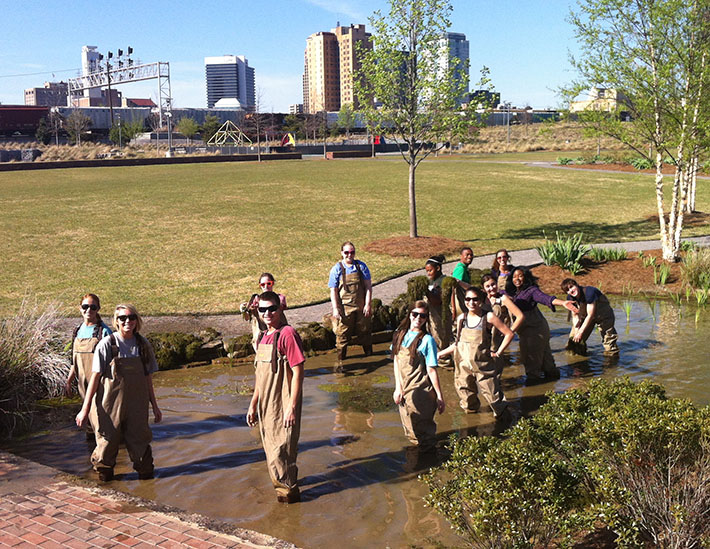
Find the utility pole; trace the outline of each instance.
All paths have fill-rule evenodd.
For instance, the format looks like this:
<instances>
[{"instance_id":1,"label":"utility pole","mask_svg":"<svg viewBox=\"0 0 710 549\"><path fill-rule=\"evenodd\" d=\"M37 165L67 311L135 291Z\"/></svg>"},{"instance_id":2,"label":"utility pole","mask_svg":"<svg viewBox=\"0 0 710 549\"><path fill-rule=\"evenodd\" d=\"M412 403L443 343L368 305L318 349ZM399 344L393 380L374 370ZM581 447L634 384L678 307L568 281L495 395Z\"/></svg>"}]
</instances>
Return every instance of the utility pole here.
<instances>
[{"instance_id":1,"label":"utility pole","mask_svg":"<svg viewBox=\"0 0 710 549\"><path fill-rule=\"evenodd\" d=\"M505 105L507 110L507 145L511 144L510 143L510 137L511 133L510 126L510 121L511 103L506 101Z\"/></svg>"}]
</instances>

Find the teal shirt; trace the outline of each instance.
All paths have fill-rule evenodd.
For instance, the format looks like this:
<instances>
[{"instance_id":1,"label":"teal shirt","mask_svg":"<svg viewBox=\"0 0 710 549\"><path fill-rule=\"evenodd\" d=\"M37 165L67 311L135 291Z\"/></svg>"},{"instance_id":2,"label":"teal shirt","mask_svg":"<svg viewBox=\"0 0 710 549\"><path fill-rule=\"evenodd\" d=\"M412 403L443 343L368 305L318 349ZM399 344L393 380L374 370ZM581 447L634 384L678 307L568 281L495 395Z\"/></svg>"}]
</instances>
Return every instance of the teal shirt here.
<instances>
[{"instance_id":1,"label":"teal shirt","mask_svg":"<svg viewBox=\"0 0 710 549\"><path fill-rule=\"evenodd\" d=\"M469 284L471 283L470 272L469 274L468 266L461 262L459 262L454 269L453 274L452 272L452 277Z\"/></svg>"},{"instance_id":2,"label":"teal shirt","mask_svg":"<svg viewBox=\"0 0 710 549\"><path fill-rule=\"evenodd\" d=\"M429 334L425 334L420 342L417 351L419 353L425 357L425 362L427 367L438 367L437 354L437 347L434 338ZM409 346L418 334L416 331L408 331L405 335L402 341L402 346L407 347Z\"/></svg>"},{"instance_id":3,"label":"teal shirt","mask_svg":"<svg viewBox=\"0 0 710 549\"><path fill-rule=\"evenodd\" d=\"M90 339L93 335L95 326L82 323L77 333L77 337L83 339ZM112 331L102 320L101 325L102 329L99 335L99 340L106 336L111 334Z\"/></svg>"}]
</instances>

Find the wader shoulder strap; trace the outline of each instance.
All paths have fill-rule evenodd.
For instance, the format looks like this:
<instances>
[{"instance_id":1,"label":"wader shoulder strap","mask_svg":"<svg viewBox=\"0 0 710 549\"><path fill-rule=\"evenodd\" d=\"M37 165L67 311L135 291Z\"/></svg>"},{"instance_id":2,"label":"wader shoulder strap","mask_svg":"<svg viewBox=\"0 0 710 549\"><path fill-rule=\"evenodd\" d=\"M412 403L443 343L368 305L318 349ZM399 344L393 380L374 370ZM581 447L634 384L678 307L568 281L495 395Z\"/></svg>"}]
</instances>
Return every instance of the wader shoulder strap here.
<instances>
[{"instance_id":1,"label":"wader shoulder strap","mask_svg":"<svg viewBox=\"0 0 710 549\"><path fill-rule=\"evenodd\" d=\"M148 354L147 345L147 341L144 337L137 333L135 335L139 350L139 355L141 359L143 366L144 370L144 374L147 376L149 373L147 364L149 359Z\"/></svg>"},{"instance_id":2,"label":"wader shoulder strap","mask_svg":"<svg viewBox=\"0 0 710 549\"><path fill-rule=\"evenodd\" d=\"M117 358L118 356L118 347L116 339L115 334L112 333L110 336L110 342L111 352L110 359Z\"/></svg>"},{"instance_id":3,"label":"wader shoulder strap","mask_svg":"<svg viewBox=\"0 0 710 549\"><path fill-rule=\"evenodd\" d=\"M257 337L257 342L256 340L257 348L259 344L263 338L266 333L266 331L260 331Z\"/></svg>"},{"instance_id":4,"label":"wader shoulder strap","mask_svg":"<svg viewBox=\"0 0 710 549\"><path fill-rule=\"evenodd\" d=\"M362 285L364 282L364 275L362 272L360 264L358 260L354 260L355 267L358 274L360 284Z\"/></svg>"},{"instance_id":5,"label":"wader shoulder strap","mask_svg":"<svg viewBox=\"0 0 710 549\"><path fill-rule=\"evenodd\" d=\"M78 324L73 330L71 340L71 344L70 351L73 361L73 354L74 342L82 325L83 324Z\"/></svg>"},{"instance_id":6,"label":"wader shoulder strap","mask_svg":"<svg viewBox=\"0 0 710 549\"><path fill-rule=\"evenodd\" d=\"M345 284L346 268L342 261L337 262L341 267L341 272L339 278L339 284L338 289L339 291L343 288Z\"/></svg>"},{"instance_id":7,"label":"wader shoulder strap","mask_svg":"<svg viewBox=\"0 0 710 549\"><path fill-rule=\"evenodd\" d=\"M410 365L414 366L419 359L418 356L418 349L419 345L425 334L424 332L419 332L415 337L408 347L409 353Z\"/></svg>"}]
</instances>

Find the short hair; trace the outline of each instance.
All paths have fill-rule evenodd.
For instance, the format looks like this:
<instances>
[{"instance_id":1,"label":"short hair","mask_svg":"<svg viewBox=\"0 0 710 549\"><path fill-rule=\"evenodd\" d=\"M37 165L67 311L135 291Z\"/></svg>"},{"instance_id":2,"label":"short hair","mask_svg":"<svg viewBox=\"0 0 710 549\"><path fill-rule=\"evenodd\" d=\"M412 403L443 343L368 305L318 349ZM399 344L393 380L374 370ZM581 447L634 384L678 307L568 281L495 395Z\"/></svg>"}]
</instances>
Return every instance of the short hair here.
<instances>
[{"instance_id":1,"label":"short hair","mask_svg":"<svg viewBox=\"0 0 710 549\"><path fill-rule=\"evenodd\" d=\"M344 247L348 245L354 248L355 248L355 245L350 241L346 241L341 244L341 251L343 251Z\"/></svg>"},{"instance_id":2,"label":"short hair","mask_svg":"<svg viewBox=\"0 0 710 549\"><path fill-rule=\"evenodd\" d=\"M281 301L279 296L276 292L270 291L265 291L259 295L259 302L263 301L267 301L277 305L281 308Z\"/></svg>"},{"instance_id":3,"label":"short hair","mask_svg":"<svg viewBox=\"0 0 710 549\"><path fill-rule=\"evenodd\" d=\"M266 277L268 280L275 283L275 279L273 275L271 273L267 272L263 272L259 277L259 281L260 283L261 279Z\"/></svg>"},{"instance_id":4,"label":"short hair","mask_svg":"<svg viewBox=\"0 0 710 549\"><path fill-rule=\"evenodd\" d=\"M137 308L133 304L129 303L124 303L116 306L114 311L112 323L113 327L115 331L119 331L118 316L119 316L118 311L124 309L130 311L130 314L135 314L137 318L136 325L134 330L134 334L139 333L142 328L143 324L142 318L138 312Z\"/></svg>"},{"instance_id":5,"label":"short hair","mask_svg":"<svg viewBox=\"0 0 710 549\"><path fill-rule=\"evenodd\" d=\"M575 286L579 287L579 284L574 279L570 278L565 278L561 283L561 287L562 291L567 292L570 287Z\"/></svg>"},{"instance_id":6,"label":"short hair","mask_svg":"<svg viewBox=\"0 0 710 549\"><path fill-rule=\"evenodd\" d=\"M465 250L471 251L472 255L473 254L473 250L472 247L468 246L461 247L460 254L463 254Z\"/></svg>"}]
</instances>

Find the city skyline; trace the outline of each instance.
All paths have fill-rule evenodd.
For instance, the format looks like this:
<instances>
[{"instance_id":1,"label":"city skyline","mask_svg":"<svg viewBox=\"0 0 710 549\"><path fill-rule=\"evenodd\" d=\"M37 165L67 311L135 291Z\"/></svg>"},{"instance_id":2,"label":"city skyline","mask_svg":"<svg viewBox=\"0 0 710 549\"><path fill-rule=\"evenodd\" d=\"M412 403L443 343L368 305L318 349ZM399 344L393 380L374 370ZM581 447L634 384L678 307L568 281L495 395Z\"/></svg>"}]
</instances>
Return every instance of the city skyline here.
<instances>
[{"instance_id":1,"label":"city skyline","mask_svg":"<svg viewBox=\"0 0 710 549\"><path fill-rule=\"evenodd\" d=\"M143 62L170 62L173 100L176 107L205 107L204 57L226 54L244 55L256 72L256 85L263 111L288 112L289 105L302 102L303 54L308 36L320 30L363 23L370 32L369 16L378 8L385 14L390 6L383 0L344 1L340 0L269 0L257 4L212 2L208 9L195 5L178 5L162 0L148 4L127 0L116 13L97 10L96 3L80 0L70 5L52 0L8 1L4 3L4 34L0 57L0 102L4 104L24 104L24 88L40 87L47 81L63 81L76 76L81 64L81 46L96 45L101 52L133 46L135 58ZM519 106L552 107L559 105L559 99L553 90L574 79L568 61L568 50L576 47L571 26L566 22L570 1L556 0L520 3L509 0L497 4L495 11L479 0L454 0L450 31L465 34L470 43L470 89L475 89L480 67L489 66L493 85L503 99ZM121 86L124 96L157 98L157 86L143 83Z\"/></svg>"}]
</instances>

